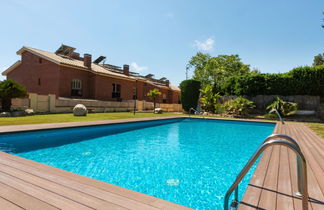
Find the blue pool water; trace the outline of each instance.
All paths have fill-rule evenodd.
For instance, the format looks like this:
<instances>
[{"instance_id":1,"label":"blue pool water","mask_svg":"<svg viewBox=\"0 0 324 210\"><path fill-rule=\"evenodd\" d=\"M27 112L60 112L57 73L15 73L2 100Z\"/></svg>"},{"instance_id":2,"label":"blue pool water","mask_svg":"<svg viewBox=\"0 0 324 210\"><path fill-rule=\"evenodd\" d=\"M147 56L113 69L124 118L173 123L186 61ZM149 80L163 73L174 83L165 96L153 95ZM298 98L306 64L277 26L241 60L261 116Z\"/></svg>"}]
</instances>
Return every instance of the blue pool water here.
<instances>
[{"instance_id":1,"label":"blue pool water","mask_svg":"<svg viewBox=\"0 0 324 210\"><path fill-rule=\"evenodd\" d=\"M68 129L61 129L0 135L0 150L14 153L19 156L82 175L113 184L197 209L223 209L223 199L225 193L239 172L263 140L272 133L275 125L270 123L260 123L217 120L189 119L173 119L168 120L121 124L115 125L96 126ZM240 186L240 198L242 196L253 171L253 169Z\"/></svg>"}]
</instances>

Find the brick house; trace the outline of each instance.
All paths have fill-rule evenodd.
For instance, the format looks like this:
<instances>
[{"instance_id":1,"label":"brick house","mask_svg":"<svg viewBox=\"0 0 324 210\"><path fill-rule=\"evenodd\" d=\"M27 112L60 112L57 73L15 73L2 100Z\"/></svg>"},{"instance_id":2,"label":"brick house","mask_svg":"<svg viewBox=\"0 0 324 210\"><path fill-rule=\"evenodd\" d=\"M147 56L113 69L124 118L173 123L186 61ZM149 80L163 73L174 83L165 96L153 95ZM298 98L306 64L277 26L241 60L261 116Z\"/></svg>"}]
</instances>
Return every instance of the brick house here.
<instances>
[{"instance_id":1,"label":"brick house","mask_svg":"<svg viewBox=\"0 0 324 210\"><path fill-rule=\"evenodd\" d=\"M104 63L105 57L101 56L93 62L91 54L85 54L82 58L79 53L74 52L75 48L63 45L54 53L28 47L22 47L16 54L21 55L21 59L15 63L2 73L7 79L16 81L25 86L29 92L43 95L54 94L58 97L91 99L107 101L117 101L134 100L132 99L152 101L147 95L148 91L155 88L159 89L162 94L158 100L159 103L179 103L180 99L180 91L178 87L172 86L166 78L154 79L152 73L145 76L130 71L128 65L124 65L123 68L116 66Z\"/></svg>"}]
</instances>

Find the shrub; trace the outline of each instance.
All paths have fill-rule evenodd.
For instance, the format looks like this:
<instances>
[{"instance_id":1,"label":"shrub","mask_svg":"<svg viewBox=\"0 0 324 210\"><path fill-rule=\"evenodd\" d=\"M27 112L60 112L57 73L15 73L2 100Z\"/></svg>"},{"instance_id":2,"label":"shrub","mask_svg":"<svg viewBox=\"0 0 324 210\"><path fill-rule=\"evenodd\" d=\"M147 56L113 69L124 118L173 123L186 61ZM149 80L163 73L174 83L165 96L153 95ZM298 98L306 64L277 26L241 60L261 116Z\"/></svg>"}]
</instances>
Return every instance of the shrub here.
<instances>
[{"instance_id":1,"label":"shrub","mask_svg":"<svg viewBox=\"0 0 324 210\"><path fill-rule=\"evenodd\" d=\"M215 105L217 101L217 99L221 96L217 93L214 93L213 90L213 86L211 85L206 85L206 87L200 90L202 97L201 96L200 101L202 104L203 108L205 111L209 111L214 112L215 110Z\"/></svg>"},{"instance_id":2,"label":"shrub","mask_svg":"<svg viewBox=\"0 0 324 210\"><path fill-rule=\"evenodd\" d=\"M288 116L294 114L297 110L297 103L283 101L280 97L276 97L278 98L270 104L267 108L268 112L269 111L276 109L282 117L283 116Z\"/></svg>"},{"instance_id":3,"label":"shrub","mask_svg":"<svg viewBox=\"0 0 324 210\"><path fill-rule=\"evenodd\" d=\"M287 73L275 74L259 74L253 75L249 74L241 76L232 77L221 87L221 91L226 95L245 95L249 96L262 95L315 95L324 96L324 64L319 66L311 67L308 66L296 68Z\"/></svg>"},{"instance_id":4,"label":"shrub","mask_svg":"<svg viewBox=\"0 0 324 210\"><path fill-rule=\"evenodd\" d=\"M240 115L244 116L248 114L255 106L253 102L247 99L240 96L235 99L230 100L226 102L225 101L225 106L227 114L236 115Z\"/></svg>"},{"instance_id":5,"label":"shrub","mask_svg":"<svg viewBox=\"0 0 324 210\"><path fill-rule=\"evenodd\" d=\"M6 80L0 83L0 95L2 106L2 110L5 111L10 111L11 109L11 99L14 98L19 98L27 96L27 92L25 87L18 83L14 81L10 80Z\"/></svg>"},{"instance_id":6,"label":"shrub","mask_svg":"<svg viewBox=\"0 0 324 210\"><path fill-rule=\"evenodd\" d=\"M225 105L224 105L220 103L216 103L214 106L214 113L217 114L223 114L226 110Z\"/></svg>"},{"instance_id":7,"label":"shrub","mask_svg":"<svg viewBox=\"0 0 324 210\"><path fill-rule=\"evenodd\" d=\"M190 108L196 108L198 103L199 95L200 91L199 91L201 87L201 83L199 81L193 80L185 80L180 83L181 94L181 101L183 109L188 112Z\"/></svg>"}]
</instances>

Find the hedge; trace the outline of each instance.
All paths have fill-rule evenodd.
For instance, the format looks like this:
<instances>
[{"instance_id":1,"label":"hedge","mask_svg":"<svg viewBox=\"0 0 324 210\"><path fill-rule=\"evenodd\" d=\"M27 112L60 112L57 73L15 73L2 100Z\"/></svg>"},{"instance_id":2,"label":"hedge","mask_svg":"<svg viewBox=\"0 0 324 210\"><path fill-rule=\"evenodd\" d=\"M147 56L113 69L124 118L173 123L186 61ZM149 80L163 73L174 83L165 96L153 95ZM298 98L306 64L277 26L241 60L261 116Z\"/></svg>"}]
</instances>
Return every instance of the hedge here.
<instances>
[{"instance_id":1,"label":"hedge","mask_svg":"<svg viewBox=\"0 0 324 210\"><path fill-rule=\"evenodd\" d=\"M185 80L180 83L181 94L181 100L182 106L185 111L189 111L190 108L196 108L198 103L199 95L200 91L199 91L201 87L201 83L199 81L193 80Z\"/></svg>"},{"instance_id":2,"label":"hedge","mask_svg":"<svg viewBox=\"0 0 324 210\"><path fill-rule=\"evenodd\" d=\"M308 66L296 68L287 73L275 74L267 74L247 75L236 77L230 78L228 82L222 87L222 92L226 95L245 95L249 96L262 95L315 95L324 96L324 65L319 66L311 67Z\"/></svg>"}]
</instances>

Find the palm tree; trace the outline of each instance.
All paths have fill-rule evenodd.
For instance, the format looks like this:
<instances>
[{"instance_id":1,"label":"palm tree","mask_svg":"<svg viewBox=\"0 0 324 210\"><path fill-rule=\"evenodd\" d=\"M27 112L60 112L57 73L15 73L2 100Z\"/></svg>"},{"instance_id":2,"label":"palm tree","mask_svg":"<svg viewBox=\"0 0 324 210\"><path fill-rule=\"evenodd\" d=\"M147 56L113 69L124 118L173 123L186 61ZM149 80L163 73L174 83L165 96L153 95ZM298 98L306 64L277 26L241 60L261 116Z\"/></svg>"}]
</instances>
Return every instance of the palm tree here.
<instances>
[{"instance_id":1,"label":"palm tree","mask_svg":"<svg viewBox=\"0 0 324 210\"><path fill-rule=\"evenodd\" d=\"M147 96L151 97L154 103L154 111L156 107L156 100L161 94L161 92L157 89L156 88L151 90L150 90L147 95Z\"/></svg>"}]
</instances>

